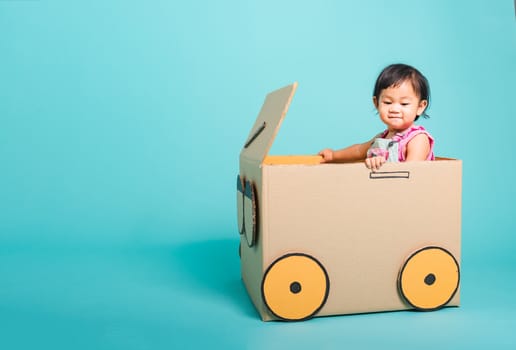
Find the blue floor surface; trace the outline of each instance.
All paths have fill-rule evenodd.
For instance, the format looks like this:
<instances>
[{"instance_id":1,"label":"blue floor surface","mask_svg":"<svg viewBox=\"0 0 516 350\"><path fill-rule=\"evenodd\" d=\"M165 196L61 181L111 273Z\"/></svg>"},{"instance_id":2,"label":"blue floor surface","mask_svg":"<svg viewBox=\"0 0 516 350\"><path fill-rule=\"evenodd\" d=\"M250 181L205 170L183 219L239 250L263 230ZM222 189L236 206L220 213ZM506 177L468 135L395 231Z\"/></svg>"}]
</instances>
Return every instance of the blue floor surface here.
<instances>
[{"instance_id":1,"label":"blue floor surface","mask_svg":"<svg viewBox=\"0 0 516 350\"><path fill-rule=\"evenodd\" d=\"M128 244L96 244L91 242L80 246L46 242L28 247L20 244L4 243L0 255L0 328L2 349L169 349L178 348L265 349L369 349L439 348L462 349L513 349L516 345L516 300L515 268L508 266L464 266L461 287L461 306L430 312L406 311L316 318L303 322L262 322L248 297L240 278L237 238L182 241L166 244L140 242Z\"/></svg>"}]
</instances>

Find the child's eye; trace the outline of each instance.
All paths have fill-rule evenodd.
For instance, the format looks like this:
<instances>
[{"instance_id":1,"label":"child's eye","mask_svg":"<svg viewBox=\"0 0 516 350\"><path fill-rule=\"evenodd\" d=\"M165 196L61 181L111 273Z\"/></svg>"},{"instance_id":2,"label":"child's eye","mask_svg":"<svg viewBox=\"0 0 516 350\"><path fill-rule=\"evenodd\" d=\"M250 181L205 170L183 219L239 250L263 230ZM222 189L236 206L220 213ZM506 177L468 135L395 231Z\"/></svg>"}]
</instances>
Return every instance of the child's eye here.
<instances>
[{"instance_id":1,"label":"child's eye","mask_svg":"<svg viewBox=\"0 0 516 350\"><path fill-rule=\"evenodd\" d=\"M392 102L388 101L383 101L384 104L390 105Z\"/></svg>"},{"instance_id":2,"label":"child's eye","mask_svg":"<svg viewBox=\"0 0 516 350\"><path fill-rule=\"evenodd\" d=\"M411 103L401 103L402 106L407 106Z\"/></svg>"}]
</instances>

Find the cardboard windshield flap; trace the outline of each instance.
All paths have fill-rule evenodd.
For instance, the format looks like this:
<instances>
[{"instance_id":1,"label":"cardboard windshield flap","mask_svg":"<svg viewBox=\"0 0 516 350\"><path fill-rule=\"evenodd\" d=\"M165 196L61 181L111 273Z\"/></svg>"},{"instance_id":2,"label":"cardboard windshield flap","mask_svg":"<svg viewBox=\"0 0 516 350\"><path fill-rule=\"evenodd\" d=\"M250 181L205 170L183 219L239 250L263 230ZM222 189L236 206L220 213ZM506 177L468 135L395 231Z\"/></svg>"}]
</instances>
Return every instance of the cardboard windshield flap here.
<instances>
[{"instance_id":1,"label":"cardboard windshield flap","mask_svg":"<svg viewBox=\"0 0 516 350\"><path fill-rule=\"evenodd\" d=\"M252 301L263 320L302 320L317 316L348 314L410 309L435 310L442 307L459 305L460 262L461 249L461 196L462 162L456 159L438 158L434 161L385 163L379 172L370 172L363 163L333 164L321 164L319 156L302 155L286 156L273 156L268 153L298 85L295 83L267 95L263 106L240 154L240 172L237 177L237 214L241 241L240 246L242 279Z\"/></svg>"}]
</instances>

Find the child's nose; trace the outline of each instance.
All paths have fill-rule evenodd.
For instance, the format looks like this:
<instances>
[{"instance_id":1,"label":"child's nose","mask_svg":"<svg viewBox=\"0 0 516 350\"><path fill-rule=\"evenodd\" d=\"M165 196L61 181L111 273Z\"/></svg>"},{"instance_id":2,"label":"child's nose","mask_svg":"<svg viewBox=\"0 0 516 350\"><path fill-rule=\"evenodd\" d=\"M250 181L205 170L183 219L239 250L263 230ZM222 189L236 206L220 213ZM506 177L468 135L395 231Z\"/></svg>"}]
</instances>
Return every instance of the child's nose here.
<instances>
[{"instance_id":1,"label":"child's nose","mask_svg":"<svg viewBox=\"0 0 516 350\"><path fill-rule=\"evenodd\" d=\"M394 103L390 105L390 107L389 111L392 112L399 112L400 110L400 105L396 103Z\"/></svg>"}]
</instances>

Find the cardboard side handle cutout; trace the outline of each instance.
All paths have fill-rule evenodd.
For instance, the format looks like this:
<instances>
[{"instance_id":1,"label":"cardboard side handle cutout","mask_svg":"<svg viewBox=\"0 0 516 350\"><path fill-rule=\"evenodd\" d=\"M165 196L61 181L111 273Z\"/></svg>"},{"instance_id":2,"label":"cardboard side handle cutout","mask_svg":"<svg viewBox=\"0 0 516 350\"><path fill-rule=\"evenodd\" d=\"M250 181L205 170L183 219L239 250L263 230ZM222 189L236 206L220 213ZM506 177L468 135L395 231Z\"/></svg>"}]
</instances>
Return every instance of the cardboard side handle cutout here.
<instances>
[{"instance_id":1,"label":"cardboard side handle cutout","mask_svg":"<svg viewBox=\"0 0 516 350\"><path fill-rule=\"evenodd\" d=\"M388 172L384 171L378 171L376 172L370 172L369 177L371 179L391 179L400 178L409 179L410 177L410 172L408 171L392 171Z\"/></svg>"}]
</instances>

